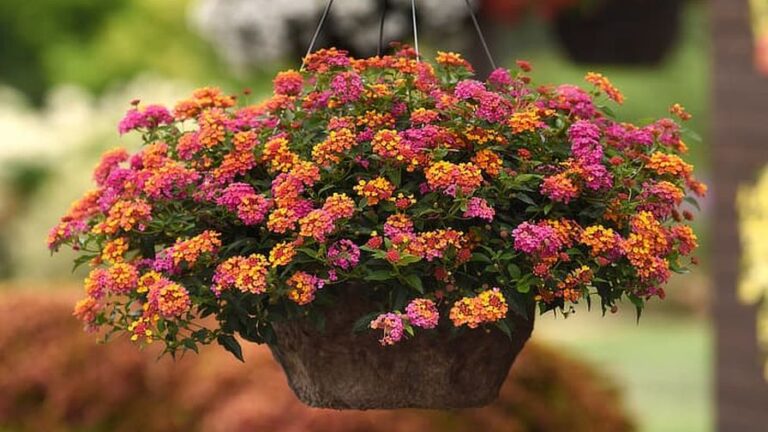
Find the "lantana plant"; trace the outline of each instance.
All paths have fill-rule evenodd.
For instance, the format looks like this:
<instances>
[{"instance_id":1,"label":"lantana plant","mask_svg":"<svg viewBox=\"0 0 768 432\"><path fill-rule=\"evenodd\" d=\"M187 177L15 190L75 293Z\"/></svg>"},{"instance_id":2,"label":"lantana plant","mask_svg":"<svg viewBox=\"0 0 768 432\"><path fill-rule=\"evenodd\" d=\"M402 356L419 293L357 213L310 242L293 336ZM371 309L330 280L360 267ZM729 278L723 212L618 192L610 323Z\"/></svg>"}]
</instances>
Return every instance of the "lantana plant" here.
<instances>
[{"instance_id":1,"label":"lantana plant","mask_svg":"<svg viewBox=\"0 0 768 432\"><path fill-rule=\"evenodd\" d=\"M201 88L172 108L134 104L119 125L120 133L140 132L145 146L135 155L120 149L107 152L93 174L97 187L77 202L49 235L49 248L71 245L92 268L85 282L86 297L76 305L74 314L91 330L102 328L108 333L125 332L141 344L160 340L170 354L216 340L239 357L238 335L251 342L271 342L274 322L307 318L322 328L325 315L345 312L335 291L341 286L355 290L376 305L351 331L380 331L380 342L385 346L446 327L459 331L492 325L509 334L513 315L527 315L537 303L541 312L557 310L567 314L575 303L597 297L604 312L627 298L639 310L650 297L664 297L663 286L673 272L685 272L698 241L687 222L693 216L681 208L689 192L702 196L707 188L693 177L693 168L680 157L686 150L678 123L668 118L640 126L616 121L608 104L622 104L623 96L602 74L588 73L586 90L573 85L532 87L528 62L518 62L517 72L497 68L484 83L473 79L473 68L457 54L439 52L434 63L420 61L413 49L403 46L394 55L357 60L336 49L321 50L306 57L301 71L280 72L274 80L274 95L258 105L238 106L236 99L213 88ZM684 120L690 116L677 104L670 111Z\"/></svg>"}]
</instances>

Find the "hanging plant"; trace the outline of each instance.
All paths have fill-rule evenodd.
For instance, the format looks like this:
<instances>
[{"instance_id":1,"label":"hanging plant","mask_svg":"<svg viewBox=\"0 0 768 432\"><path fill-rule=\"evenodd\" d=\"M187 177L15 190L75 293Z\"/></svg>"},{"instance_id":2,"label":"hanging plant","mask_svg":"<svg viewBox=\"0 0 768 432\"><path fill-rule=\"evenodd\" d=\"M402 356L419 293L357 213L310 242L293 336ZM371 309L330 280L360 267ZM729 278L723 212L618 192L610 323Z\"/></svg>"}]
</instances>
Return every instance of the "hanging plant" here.
<instances>
[{"instance_id":1,"label":"hanging plant","mask_svg":"<svg viewBox=\"0 0 768 432\"><path fill-rule=\"evenodd\" d=\"M581 4L584 0L483 0L481 8L482 12L490 18L499 21L515 24L528 11L532 11L546 19L551 19L564 9L571 8L575 5Z\"/></svg>"},{"instance_id":2,"label":"hanging plant","mask_svg":"<svg viewBox=\"0 0 768 432\"><path fill-rule=\"evenodd\" d=\"M671 48L678 39L682 12L685 4L683 0L591 0L564 10L555 19L555 30L561 45L572 60L581 63L621 64L632 65L657 64L662 61Z\"/></svg>"},{"instance_id":3,"label":"hanging plant","mask_svg":"<svg viewBox=\"0 0 768 432\"><path fill-rule=\"evenodd\" d=\"M621 103L624 97L603 75L589 73L590 91L572 85L532 87L525 61L517 73L497 68L485 83L472 79L472 67L457 54L439 52L434 64L418 61L413 49L404 46L395 55L356 60L335 49L317 51L305 59L305 70L278 73L272 97L257 105L237 106L236 99L209 87L199 90L171 110L154 105L132 107L119 125L120 132L139 131L145 144L136 155L117 149L106 154L93 175L98 187L84 196L49 234L51 250L68 244L81 254L76 263L93 267L85 282L86 296L74 309L88 329L127 334L138 343L160 342L171 355L216 341L242 360L238 339L268 344L286 371L292 388L306 404L337 408L458 407L483 405L493 400L513 360L531 334L535 310L571 312L572 304L598 297L602 311L614 310L627 299L640 311L647 299L664 296L663 286L672 272L684 272L697 240L679 210L688 189L701 196L705 189L679 155L686 151L678 125L670 118L639 126L614 121L607 103ZM677 105L672 111L684 118L689 115Z\"/></svg>"}]
</instances>

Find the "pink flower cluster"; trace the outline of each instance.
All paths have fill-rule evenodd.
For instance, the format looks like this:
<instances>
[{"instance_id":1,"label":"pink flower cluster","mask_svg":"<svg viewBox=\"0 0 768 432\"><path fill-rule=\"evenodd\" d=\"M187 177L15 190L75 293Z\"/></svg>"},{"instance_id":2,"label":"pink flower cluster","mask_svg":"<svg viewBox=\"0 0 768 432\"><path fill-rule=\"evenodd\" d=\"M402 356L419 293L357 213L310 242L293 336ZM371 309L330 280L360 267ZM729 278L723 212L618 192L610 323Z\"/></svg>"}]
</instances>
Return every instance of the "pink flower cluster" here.
<instances>
[{"instance_id":1,"label":"pink flower cluster","mask_svg":"<svg viewBox=\"0 0 768 432\"><path fill-rule=\"evenodd\" d=\"M528 254L535 254L541 256L550 256L556 254L562 246L562 244L556 232L551 226L544 224L533 224L529 222L524 222L513 230L512 234L514 238L514 248L519 251Z\"/></svg>"},{"instance_id":2,"label":"pink flower cluster","mask_svg":"<svg viewBox=\"0 0 768 432\"><path fill-rule=\"evenodd\" d=\"M568 134L571 144L571 149L573 156L584 165L590 165L600 163L603 157L603 149L600 143L600 128L596 125L588 121L583 120L579 120L572 125L568 130Z\"/></svg>"},{"instance_id":3,"label":"pink flower cluster","mask_svg":"<svg viewBox=\"0 0 768 432\"><path fill-rule=\"evenodd\" d=\"M488 222L492 222L495 215L495 211L484 198L474 197L467 202L467 209L462 216L469 218L477 218L482 219Z\"/></svg>"},{"instance_id":4,"label":"pink flower cluster","mask_svg":"<svg viewBox=\"0 0 768 432\"><path fill-rule=\"evenodd\" d=\"M160 125L166 125L172 123L174 120L170 112L164 107L160 105L149 105L142 108L137 107L129 110L119 124L118 129L122 135L132 130L139 129L147 129L156 127Z\"/></svg>"},{"instance_id":5,"label":"pink flower cluster","mask_svg":"<svg viewBox=\"0 0 768 432\"><path fill-rule=\"evenodd\" d=\"M412 300L406 307L406 315L411 325L426 329L433 329L437 327L439 319L439 313L436 305L434 301L427 299L420 298Z\"/></svg>"},{"instance_id":6,"label":"pink flower cluster","mask_svg":"<svg viewBox=\"0 0 768 432\"><path fill-rule=\"evenodd\" d=\"M257 225L264 221L266 215L272 206L272 201L268 199L263 195L257 194L251 185L244 183L233 183L227 186L216 201L216 203L237 214L238 218L246 225Z\"/></svg>"},{"instance_id":7,"label":"pink flower cluster","mask_svg":"<svg viewBox=\"0 0 768 432\"><path fill-rule=\"evenodd\" d=\"M358 264L360 256L360 249L355 243L347 239L342 239L332 244L327 253L327 257L329 261L333 266L338 267L344 270L350 270Z\"/></svg>"},{"instance_id":8,"label":"pink flower cluster","mask_svg":"<svg viewBox=\"0 0 768 432\"><path fill-rule=\"evenodd\" d=\"M393 345L402 340L404 328L404 323L401 315L394 313L386 313L380 315L370 323L370 328L376 330L381 330L383 333L382 338L378 341L383 345Z\"/></svg>"},{"instance_id":9,"label":"pink flower cluster","mask_svg":"<svg viewBox=\"0 0 768 432\"><path fill-rule=\"evenodd\" d=\"M333 91L336 98L343 103L348 103L356 101L361 97L364 89L362 79L356 72L344 72L335 76L331 82L331 88Z\"/></svg>"}]
</instances>

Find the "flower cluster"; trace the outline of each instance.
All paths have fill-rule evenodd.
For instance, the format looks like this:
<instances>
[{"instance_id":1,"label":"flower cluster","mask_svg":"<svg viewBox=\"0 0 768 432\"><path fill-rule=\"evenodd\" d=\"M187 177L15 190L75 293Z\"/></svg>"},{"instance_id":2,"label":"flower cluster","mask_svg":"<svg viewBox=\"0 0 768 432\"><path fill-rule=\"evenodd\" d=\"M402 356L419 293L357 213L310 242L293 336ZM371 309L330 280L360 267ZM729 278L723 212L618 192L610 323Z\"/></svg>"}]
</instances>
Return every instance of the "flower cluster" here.
<instances>
[{"instance_id":1,"label":"flower cluster","mask_svg":"<svg viewBox=\"0 0 768 432\"><path fill-rule=\"evenodd\" d=\"M454 304L450 311L450 319L457 328L465 325L470 328L476 328L485 323L492 323L500 320L507 316L508 307L506 300L501 292L498 288L482 292L477 297L466 297L461 299Z\"/></svg>"},{"instance_id":2,"label":"flower cluster","mask_svg":"<svg viewBox=\"0 0 768 432\"><path fill-rule=\"evenodd\" d=\"M624 97L602 74L588 74L589 91L574 85L533 86L528 62L520 62L518 72L498 68L485 83L472 78L472 68L458 53L439 53L434 64L417 60L414 50L404 46L392 55L358 60L337 49L320 50L305 57L303 70L278 73L271 98L255 105L237 106L236 99L214 88L203 88L172 108L132 105L118 131L139 131L146 143L136 155L117 149L106 153L94 173L96 188L77 201L48 236L49 247L73 246L93 268L85 282L86 297L74 311L89 329L123 330L141 342L162 341L170 352L217 340L232 351L236 333L251 341L269 342L275 320L306 319L321 324L325 314L339 314L338 295L352 288L372 304L364 325L383 332L381 342L387 346L422 332L493 327L507 331L514 323L509 311L532 311L538 301L542 310L570 310L570 304L599 294L602 307L609 310L625 297L637 305L662 293L671 272L683 272L694 259L697 240L688 223L693 216L684 206L706 190L683 159L682 129L671 118L640 125L616 122L603 107ZM670 111L682 119L688 116L680 105Z\"/></svg>"}]
</instances>

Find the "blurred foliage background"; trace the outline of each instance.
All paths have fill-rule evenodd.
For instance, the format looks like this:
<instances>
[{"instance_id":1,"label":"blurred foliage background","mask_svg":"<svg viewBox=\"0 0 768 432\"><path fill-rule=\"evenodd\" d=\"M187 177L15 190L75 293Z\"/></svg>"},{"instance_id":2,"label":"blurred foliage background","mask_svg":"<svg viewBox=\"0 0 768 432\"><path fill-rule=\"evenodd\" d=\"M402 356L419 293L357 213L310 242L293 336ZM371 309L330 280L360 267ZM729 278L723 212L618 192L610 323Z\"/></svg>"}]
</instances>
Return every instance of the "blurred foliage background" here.
<instances>
[{"instance_id":1,"label":"blurred foliage background","mask_svg":"<svg viewBox=\"0 0 768 432\"><path fill-rule=\"evenodd\" d=\"M90 171L102 151L120 145L134 150L139 143L131 136L119 137L115 126L134 97L148 103L171 103L201 85L216 85L237 94L247 87L254 91L246 100L255 102L271 90L271 77L281 68L298 65L298 57L263 63L258 69L233 68L201 35L194 19L200 5L192 0L42 0L26 1L0 0L0 151L0 270L1 290L35 289L43 296L57 287L72 287L83 274L70 272L71 257L64 253L50 259L44 243L47 231L71 202L90 187ZM637 326L633 309L628 306L615 316L600 317L598 311L581 311L567 319L542 316L535 335L539 340L588 361L618 382L641 431L699 432L712 430L712 335L707 315L709 292L707 249L708 201L695 225L703 244L700 270L673 281L667 302L654 301ZM516 57L532 61L534 79L540 83L581 82L586 70L602 71L626 94L627 102L617 112L620 118L638 120L667 115L667 108L676 101L686 106L695 117L688 125L695 133L687 141L701 179L709 179L708 152L709 126L709 31L705 3L689 1L684 10L679 41L658 66L577 65L570 62L558 44L550 23L535 14L516 20L511 28L496 22L488 26L498 63L511 66ZM443 47L424 35L425 51Z\"/></svg>"}]
</instances>

